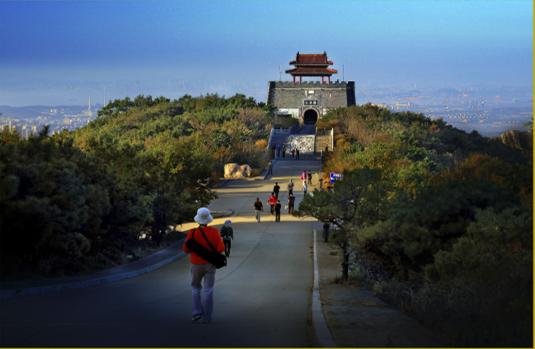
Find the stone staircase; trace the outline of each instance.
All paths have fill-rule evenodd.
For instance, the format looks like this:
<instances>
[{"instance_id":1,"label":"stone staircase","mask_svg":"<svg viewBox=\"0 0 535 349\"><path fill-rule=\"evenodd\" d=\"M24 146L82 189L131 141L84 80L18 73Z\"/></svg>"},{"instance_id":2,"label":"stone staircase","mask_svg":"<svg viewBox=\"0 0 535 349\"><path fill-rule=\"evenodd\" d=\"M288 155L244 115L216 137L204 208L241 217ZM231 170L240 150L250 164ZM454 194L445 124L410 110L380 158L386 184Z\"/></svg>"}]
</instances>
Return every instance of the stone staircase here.
<instances>
[{"instance_id":1,"label":"stone staircase","mask_svg":"<svg viewBox=\"0 0 535 349\"><path fill-rule=\"evenodd\" d=\"M315 135L316 133L316 129L315 125L310 125L304 124L294 131L294 134L301 135Z\"/></svg>"},{"instance_id":2,"label":"stone staircase","mask_svg":"<svg viewBox=\"0 0 535 349\"><path fill-rule=\"evenodd\" d=\"M288 151L293 148L299 150L301 154L314 153L315 135L315 129L314 125L304 125L300 126L296 126L286 129L278 129L272 128L268 144L268 150L278 146L282 147L284 146Z\"/></svg>"},{"instance_id":3,"label":"stone staircase","mask_svg":"<svg viewBox=\"0 0 535 349\"><path fill-rule=\"evenodd\" d=\"M268 145L268 149L278 148L278 146L286 148L288 153L292 149L298 149L302 155L320 153L325 150L332 151L332 144L333 130L317 130L315 125L301 125L286 129L272 129L270 135Z\"/></svg>"},{"instance_id":4,"label":"stone staircase","mask_svg":"<svg viewBox=\"0 0 535 349\"><path fill-rule=\"evenodd\" d=\"M274 146L281 145L281 146L287 143L290 133L272 133L269 140L268 144L268 148L273 148Z\"/></svg>"}]
</instances>

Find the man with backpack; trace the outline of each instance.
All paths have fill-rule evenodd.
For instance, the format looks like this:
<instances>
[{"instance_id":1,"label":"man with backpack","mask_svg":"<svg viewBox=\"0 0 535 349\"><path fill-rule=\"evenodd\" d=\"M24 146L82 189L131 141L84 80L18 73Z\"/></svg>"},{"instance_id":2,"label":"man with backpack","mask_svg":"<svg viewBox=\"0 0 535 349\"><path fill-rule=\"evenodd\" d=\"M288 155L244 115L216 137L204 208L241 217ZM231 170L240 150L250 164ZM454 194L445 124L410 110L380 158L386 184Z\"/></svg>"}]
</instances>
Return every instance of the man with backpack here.
<instances>
[{"instance_id":1,"label":"man with backpack","mask_svg":"<svg viewBox=\"0 0 535 349\"><path fill-rule=\"evenodd\" d=\"M195 244L203 247L208 251L215 253L222 253L226 250L224 244L219 232L216 228L206 226L214 220L208 208L202 207L198 209L194 221L200 225L190 230L187 235L183 247L184 252L190 254L191 271L192 281L191 280L193 305L192 314L192 322L210 323L213 309L213 290L215 282L215 277L216 267L191 249L189 240L194 240Z\"/></svg>"},{"instance_id":2,"label":"man with backpack","mask_svg":"<svg viewBox=\"0 0 535 349\"><path fill-rule=\"evenodd\" d=\"M226 220L220 231L220 234L223 240L225 248L225 256L228 258L230 255L231 244L231 240L233 240L233 229L231 226L231 220Z\"/></svg>"}]
</instances>

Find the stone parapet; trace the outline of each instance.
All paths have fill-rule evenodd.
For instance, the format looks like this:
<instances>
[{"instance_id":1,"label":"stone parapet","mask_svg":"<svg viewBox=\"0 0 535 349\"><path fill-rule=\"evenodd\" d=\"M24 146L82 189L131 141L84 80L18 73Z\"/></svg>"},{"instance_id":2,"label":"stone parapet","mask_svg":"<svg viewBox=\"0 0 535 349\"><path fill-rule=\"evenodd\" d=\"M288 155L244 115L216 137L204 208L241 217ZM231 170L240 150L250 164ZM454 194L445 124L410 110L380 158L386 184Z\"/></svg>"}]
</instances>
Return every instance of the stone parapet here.
<instances>
[{"instance_id":1,"label":"stone parapet","mask_svg":"<svg viewBox=\"0 0 535 349\"><path fill-rule=\"evenodd\" d=\"M322 83L319 81L309 81L298 83L294 83L291 81L270 81L270 87L285 88L299 88L310 87L330 89L335 88L345 88L350 85L355 83L352 81L336 81L329 83Z\"/></svg>"}]
</instances>

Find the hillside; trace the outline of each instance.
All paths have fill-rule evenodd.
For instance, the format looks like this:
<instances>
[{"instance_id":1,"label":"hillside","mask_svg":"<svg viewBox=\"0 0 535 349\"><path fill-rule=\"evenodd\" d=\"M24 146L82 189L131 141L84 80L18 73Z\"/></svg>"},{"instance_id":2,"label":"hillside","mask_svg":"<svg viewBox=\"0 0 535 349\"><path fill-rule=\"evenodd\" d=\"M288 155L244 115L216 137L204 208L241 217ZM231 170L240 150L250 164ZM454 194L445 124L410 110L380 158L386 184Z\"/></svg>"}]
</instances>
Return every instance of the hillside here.
<instances>
[{"instance_id":1,"label":"hillside","mask_svg":"<svg viewBox=\"0 0 535 349\"><path fill-rule=\"evenodd\" d=\"M378 295L428 324L449 334L451 342L456 346L516 345L531 346L532 288L532 162L531 135L517 133L494 139L482 137L476 131L469 134L452 127L439 120L432 120L420 114L406 112L396 113L370 105L335 110L321 121L321 127L333 127L337 136L335 150L326 158L324 170L344 173L344 180L335 184L333 191L316 192L304 200L299 209L300 214L309 214L335 226L334 238L344 255L342 274L344 279L368 284Z\"/></svg>"},{"instance_id":2,"label":"hillside","mask_svg":"<svg viewBox=\"0 0 535 349\"><path fill-rule=\"evenodd\" d=\"M215 95L193 98L187 95L177 100L139 96L134 99L115 100L99 111L99 117L87 126L72 133L65 132L47 138L47 130L27 141L4 130L0 139L0 204L1 274L7 276L20 277L26 274L62 275L100 268L125 262L128 256L135 258L146 248L160 245L172 225L191 220L197 208L208 203L214 196L209 186L219 179L225 162L247 163L256 169L265 165L265 147L269 129L268 113L263 105L240 94L226 99Z\"/></svg>"}]
</instances>

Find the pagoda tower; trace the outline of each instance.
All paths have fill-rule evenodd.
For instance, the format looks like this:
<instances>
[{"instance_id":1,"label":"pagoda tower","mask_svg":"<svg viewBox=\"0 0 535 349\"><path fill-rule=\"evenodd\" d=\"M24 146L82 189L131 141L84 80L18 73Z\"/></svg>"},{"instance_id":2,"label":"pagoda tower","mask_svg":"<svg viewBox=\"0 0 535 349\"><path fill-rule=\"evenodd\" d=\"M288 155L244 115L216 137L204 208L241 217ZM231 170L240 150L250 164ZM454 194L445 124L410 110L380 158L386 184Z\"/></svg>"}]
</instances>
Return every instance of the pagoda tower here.
<instances>
[{"instance_id":1,"label":"pagoda tower","mask_svg":"<svg viewBox=\"0 0 535 349\"><path fill-rule=\"evenodd\" d=\"M356 104L355 93L355 81L331 81L331 76L338 71L329 67L334 63L329 60L326 52L315 54L304 54L297 52L295 59L290 62L294 67L285 71L293 77L293 81L269 81L267 104L272 108L277 123L273 125L267 147L277 156L276 149L299 149L301 154L318 154L325 151L332 151L334 147L334 129L317 131L317 122L332 109L351 106ZM321 77L321 81L303 81L302 77ZM291 118L298 119L297 125L293 123L286 124L283 120ZM294 124L291 128L285 125Z\"/></svg>"},{"instance_id":2,"label":"pagoda tower","mask_svg":"<svg viewBox=\"0 0 535 349\"><path fill-rule=\"evenodd\" d=\"M302 83L302 77L321 77L321 83L331 83L331 74L336 74L337 70L328 67L334 63L328 59L326 52L319 54L304 54L297 52L295 60L291 61L289 65L294 65L294 68L285 71L286 73L291 74L295 85L297 78L299 83Z\"/></svg>"},{"instance_id":3,"label":"pagoda tower","mask_svg":"<svg viewBox=\"0 0 535 349\"><path fill-rule=\"evenodd\" d=\"M331 80L332 75L338 71L329 67L334 63L329 60L326 52L314 54L305 54L297 52L295 59L290 62L294 67L285 71L294 78L288 81L269 81L267 104L274 109L274 114L278 117L292 117L298 119L301 126L305 126L300 132L308 129L312 134L318 120L333 109L355 105L355 81L347 81ZM302 80L303 77L321 77L321 81Z\"/></svg>"}]
</instances>

